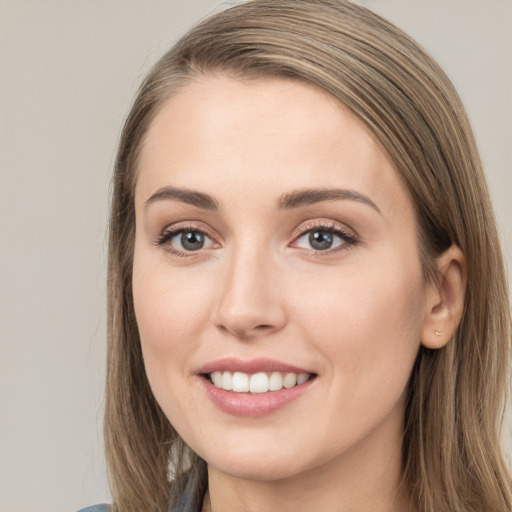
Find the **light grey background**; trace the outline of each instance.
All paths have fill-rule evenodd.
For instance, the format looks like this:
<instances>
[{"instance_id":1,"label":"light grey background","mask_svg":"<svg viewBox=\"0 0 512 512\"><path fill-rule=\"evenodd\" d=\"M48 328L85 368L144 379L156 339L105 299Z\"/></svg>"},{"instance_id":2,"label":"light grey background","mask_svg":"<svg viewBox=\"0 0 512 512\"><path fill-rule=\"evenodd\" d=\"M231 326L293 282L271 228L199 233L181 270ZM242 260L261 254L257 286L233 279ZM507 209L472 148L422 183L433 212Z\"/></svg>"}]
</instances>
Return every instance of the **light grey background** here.
<instances>
[{"instance_id":1,"label":"light grey background","mask_svg":"<svg viewBox=\"0 0 512 512\"><path fill-rule=\"evenodd\" d=\"M227 2L211 0L0 0L0 451L0 512L71 512L82 506L109 499L102 454L101 419L105 340L105 310L104 287L106 260L105 239L110 175L120 128L138 83L150 66L190 24ZM360 0L363 4L386 16L419 40L447 71L458 88L472 120L483 157L510 267L512 248L512 156L512 0ZM506 444L510 446L510 428L506 426Z\"/></svg>"}]
</instances>

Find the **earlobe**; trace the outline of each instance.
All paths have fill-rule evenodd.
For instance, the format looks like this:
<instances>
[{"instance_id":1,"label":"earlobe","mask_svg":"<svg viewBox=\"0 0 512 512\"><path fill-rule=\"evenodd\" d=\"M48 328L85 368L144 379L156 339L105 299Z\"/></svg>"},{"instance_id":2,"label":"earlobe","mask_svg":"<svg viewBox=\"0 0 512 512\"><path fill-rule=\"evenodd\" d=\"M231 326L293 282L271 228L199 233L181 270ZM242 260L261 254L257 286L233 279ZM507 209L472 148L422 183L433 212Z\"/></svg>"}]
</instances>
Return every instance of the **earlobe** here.
<instances>
[{"instance_id":1,"label":"earlobe","mask_svg":"<svg viewBox=\"0 0 512 512\"><path fill-rule=\"evenodd\" d=\"M436 260L439 271L439 279L429 284L427 293L426 316L423 327L421 341L423 346L432 349L439 349L446 345L453 336L461 320L464 310L467 275L467 264L466 259L459 247L453 245Z\"/></svg>"}]
</instances>

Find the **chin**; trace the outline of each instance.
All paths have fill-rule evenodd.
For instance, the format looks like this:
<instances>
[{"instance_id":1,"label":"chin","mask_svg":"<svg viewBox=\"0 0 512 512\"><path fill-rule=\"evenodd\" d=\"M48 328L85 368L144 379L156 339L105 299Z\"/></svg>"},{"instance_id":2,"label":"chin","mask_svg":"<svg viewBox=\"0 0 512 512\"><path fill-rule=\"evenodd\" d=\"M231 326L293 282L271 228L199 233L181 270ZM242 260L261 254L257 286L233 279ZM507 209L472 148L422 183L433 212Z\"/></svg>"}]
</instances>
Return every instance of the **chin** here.
<instances>
[{"instance_id":1,"label":"chin","mask_svg":"<svg viewBox=\"0 0 512 512\"><path fill-rule=\"evenodd\" d=\"M270 441L262 442L251 439L250 443L225 442L217 444L218 448L212 450L212 446L206 446L198 447L197 453L207 462L209 469L214 469L223 474L243 480L269 482L289 479L322 465L324 461L318 454L306 449L303 443L278 447Z\"/></svg>"},{"instance_id":2,"label":"chin","mask_svg":"<svg viewBox=\"0 0 512 512\"><path fill-rule=\"evenodd\" d=\"M208 465L209 468L213 468L222 473L238 479L259 482L267 482L283 480L291 478L305 470L293 460L293 462L288 458L281 458L281 460L258 460L256 461L238 457L232 459L219 461L218 465L214 463Z\"/></svg>"}]
</instances>

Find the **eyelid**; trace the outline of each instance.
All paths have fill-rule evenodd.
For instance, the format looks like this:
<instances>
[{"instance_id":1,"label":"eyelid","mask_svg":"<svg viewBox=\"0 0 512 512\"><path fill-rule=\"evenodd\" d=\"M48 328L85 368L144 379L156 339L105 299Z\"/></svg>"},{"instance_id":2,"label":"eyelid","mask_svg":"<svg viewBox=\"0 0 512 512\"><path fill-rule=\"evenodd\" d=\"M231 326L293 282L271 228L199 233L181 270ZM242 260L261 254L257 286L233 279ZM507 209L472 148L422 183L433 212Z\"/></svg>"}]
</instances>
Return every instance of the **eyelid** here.
<instances>
[{"instance_id":1,"label":"eyelid","mask_svg":"<svg viewBox=\"0 0 512 512\"><path fill-rule=\"evenodd\" d=\"M185 257L190 257L197 256L206 249L210 249L211 247L194 251L181 251L170 246L168 242L180 233L188 231L201 233L212 240L213 244L218 246L220 245L215 234L206 225L201 222L187 221L183 221L174 224L168 225L158 233L154 242L154 245L166 248L164 249L176 256Z\"/></svg>"},{"instance_id":2,"label":"eyelid","mask_svg":"<svg viewBox=\"0 0 512 512\"><path fill-rule=\"evenodd\" d=\"M162 229L156 237L153 245L161 246L170 253L175 256L190 257L198 256L206 250L219 247L218 236L205 223L198 221L182 221L169 225ZM337 221L330 219L313 219L301 223L295 230L292 236L292 242L289 244L292 248L298 240L307 233L316 230L329 232L341 238L345 243L335 247L323 250L302 248L298 247L297 248L318 257L327 256L350 248L360 242L358 234L352 229ZM191 231L200 233L212 240L214 247L201 248L196 251L181 251L171 246L167 243L180 233L187 231Z\"/></svg>"},{"instance_id":3,"label":"eyelid","mask_svg":"<svg viewBox=\"0 0 512 512\"><path fill-rule=\"evenodd\" d=\"M340 222L330 219L322 218L305 221L297 227L293 236L294 239L314 229L323 229L327 231L339 232L350 237L354 239L359 239L359 236L355 230L351 228Z\"/></svg>"},{"instance_id":4,"label":"eyelid","mask_svg":"<svg viewBox=\"0 0 512 512\"><path fill-rule=\"evenodd\" d=\"M329 219L312 219L303 223L296 229L290 246L293 247L296 242L306 234L312 231L325 231L338 236L346 242L331 249L322 250L308 249L296 247L317 257L326 257L335 253L349 249L361 241L360 240L359 236L354 230L347 227L342 223Z\"/></svg>"}]
</instances>

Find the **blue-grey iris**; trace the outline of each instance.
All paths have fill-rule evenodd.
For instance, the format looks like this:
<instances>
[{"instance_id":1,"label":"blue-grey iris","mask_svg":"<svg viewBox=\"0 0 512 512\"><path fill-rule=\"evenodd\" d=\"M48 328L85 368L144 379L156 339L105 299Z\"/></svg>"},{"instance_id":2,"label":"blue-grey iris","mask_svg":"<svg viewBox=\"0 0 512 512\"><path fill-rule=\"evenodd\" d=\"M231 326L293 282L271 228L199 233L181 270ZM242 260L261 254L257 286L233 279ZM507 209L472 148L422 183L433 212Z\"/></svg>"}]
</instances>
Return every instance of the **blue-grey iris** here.
<instances>
[{"instance_id":1,"label":"blue-grey iris","mask_svg":"<svg viewBox=\"0 0 512 512\"><path fill-rule=\"evenodd\" d=\"M312 248L316 250L324 250L328 249L332 246L333 242L333 234L326 231L312 231L309 235L309 242Z\"/></svg>"},{"instance_id":2,"label":"blue-grey iris","mask_svg":"<svg viewBox=\"0 0 512 512\"><path fill-rule=\"evenodd\" d=\"M181 235L181 244L184 249L188 251L195 251L203 248L205 241L205 237L202 233L191 231L187 232L183 232Z\"/></svg>"}]
</instances>

